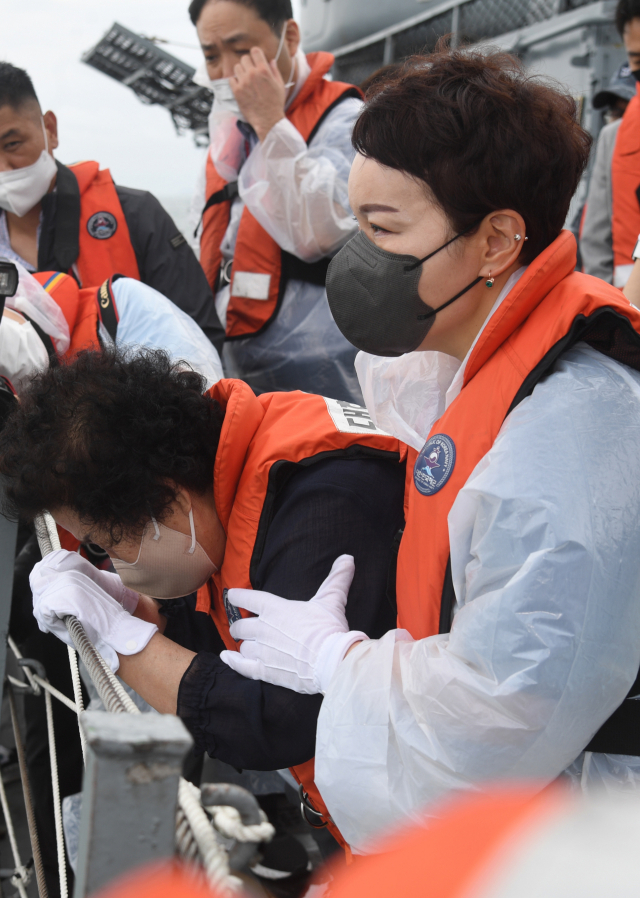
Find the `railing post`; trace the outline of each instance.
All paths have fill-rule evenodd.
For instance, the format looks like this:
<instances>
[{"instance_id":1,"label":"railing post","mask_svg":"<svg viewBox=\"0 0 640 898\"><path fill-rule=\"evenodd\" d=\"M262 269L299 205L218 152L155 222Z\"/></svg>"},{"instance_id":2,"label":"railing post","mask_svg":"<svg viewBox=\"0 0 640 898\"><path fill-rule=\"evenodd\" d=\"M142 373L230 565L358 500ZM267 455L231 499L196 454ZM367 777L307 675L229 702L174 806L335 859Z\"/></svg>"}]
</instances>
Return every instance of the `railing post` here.
<instances>
[{"instance_id":1,"label":"railing post","mask_svg":"<svg viewBox=\"0 0 640 898\"><path fill-rule=\"evenodd\" d=\"M84 898L118 876L143 863L171 856L174 851L178 782L184 757L192 744L191 736L177 717L152 713L134 715L92 711L82 713L81 723L86 738L88 754L83 786L77 870L74 898Z\"/></svg>"}]
</instances>

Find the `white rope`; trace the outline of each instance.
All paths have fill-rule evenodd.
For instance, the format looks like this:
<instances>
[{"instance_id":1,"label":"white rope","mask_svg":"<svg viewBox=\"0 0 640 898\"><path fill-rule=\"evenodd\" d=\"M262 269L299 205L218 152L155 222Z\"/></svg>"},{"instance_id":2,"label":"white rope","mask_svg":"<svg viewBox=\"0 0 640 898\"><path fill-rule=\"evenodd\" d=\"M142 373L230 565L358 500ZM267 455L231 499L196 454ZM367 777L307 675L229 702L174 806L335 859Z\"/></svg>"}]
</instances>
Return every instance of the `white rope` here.
<instances>
[{"instance_id":1,"label":"white rope","mask_svg":"<svg viewBox=\"0 0 640 898\"><path fill-rule=\"evenodd\" d=\"M258 824L244 825L241 820L241 815L235 807L227 806L206 806L206 810L211 814L215 828L224 836L243 843L268 841L274 836L275 832L273 825L266 820Z\"/></svg>"},{"instance_id":2,"label":"white rope","mask_svg":"<svg viewBox=\"0 0 640 898\"><path fill-rule=\"evenodd\" d=\"M232 895L242 887L241 881L230 873L227 850L217 839L211 822L202 806L199 789L180 776L178 792L178 813L176 823L176 839L180 852L185 859L191 860L199 853L208 883L223 894ZM141 713L88 637L80 622L74 616L66 616L65 623L76 649L107 710L116 713ZM210 809L214 824L223 836L243 842L258 842L272 838L275 829L267 822L245 827L234 808L217 806ZM50 704L51 693L77 712L78 718L83 709L82 696L75 652L70 648L69 655L75 699L75 704L25 667L25 673L35 689L40 686L46 690L45 700ZM55 522L47 511L35 519L36 532L43 557L60 546ZM57 812L60 806L56 764L52 756L52 781L54 778L54 801ZM66 868L64 862L64 840L58 843L58 860L61 871ZM54 739L53 724L50 731L50 747ZM84 754L85 750L84 735L80 726ZM66 891L61 894L67 898Z\"/></svg>"},{"instance_id":3,"label":"white rope","mask_svg":"<svg viewBox=\"0 0 640 898\"><path fill-rule=\"evenodd\" d=\"M9 683L7 690L13 730L20 772L26 814L39 897L48 898L48 893L39 841L30 785L29 781L23 742L19 728L15 699L12 687Z\"/></svg>"},{"instance_id":4,"label":"white rope","mask_svg":"<svg viewBox=\"0 0 640 898\"><path fill-rule=\"evenodd\" d=\"M50 761L53 793L54 815L56 835L57 857L59 872L60 892L61 898L68 898L68 890L64 836L59 783L57 757L51 696L50 691L45 691L45 704L47 724Z\"/></svg>"},{"instance_id":5,"label":"white rope","mask_svg":"<svg viewBox=\"0 0 640 898\"><path fill-rule=\"evenodd\" d=\"M75 709L78 719L78 725L84 764L86 768L87 758L87 753L86 740L84 732L80 722L80 716L84 710L84 702L82 694L81 682L76 651L71 646L67 646L73 690L75 701Z\"/></svg>"},{"instance_id":6,"label":"white rope","mask_svg":"<svg viewBox=\"0 0 640 898\"><path fill-rule=\"evenodd\" d=\"M217 840L209 820L200 802L200 790L181 777L179 784L178 798L180 807L189 824L190 829L199 851L209 885L228 895L237 892L242 886L241 881L230 874L228 859L228 855L224 847Z\"/></svg>"},{"instance_id":7,"label":"white rope","mask_svg":"<svg viewBox=\"0 0 640 898\"><path fill-rule=\"evenodd\" d=\"M35 674L34 677L35 682L47 692L55 697L75 713L77 712L77 707L74 702L54 687L47 681ZM26 685L23 681L17 679L11 675L7 675L7 680L13 685L23 690L25 689Z\"/></svg>"},{"instance_id":8,"label":"white rope","mask_svg":"<svg viewBox=\"0 0 640 898\"><path fill-rule=\"evenodd\" d=\"M23 668L23 669L33 692L36 696L40 694L40 690L35 681L32 671L27 667ZM12 652L17 660L23 660L23 656L15 642L10 635L7 638L9 647L11 648Z\"/></svg>"},{"instance_id":9,"label":"white rope","mask_svg":"<svg viewBox=\"0 0 640 898\"><path fill-rule=\"evenodd\" d=\"M31 878L31 871L24 867L21 860L12 818L7 799L3 780L0 775L0 800L9 838L16 872L11 879L11 883L17 888L21 898L27 898L26 886L29 882Z\"/></svg>"}]
</instances>

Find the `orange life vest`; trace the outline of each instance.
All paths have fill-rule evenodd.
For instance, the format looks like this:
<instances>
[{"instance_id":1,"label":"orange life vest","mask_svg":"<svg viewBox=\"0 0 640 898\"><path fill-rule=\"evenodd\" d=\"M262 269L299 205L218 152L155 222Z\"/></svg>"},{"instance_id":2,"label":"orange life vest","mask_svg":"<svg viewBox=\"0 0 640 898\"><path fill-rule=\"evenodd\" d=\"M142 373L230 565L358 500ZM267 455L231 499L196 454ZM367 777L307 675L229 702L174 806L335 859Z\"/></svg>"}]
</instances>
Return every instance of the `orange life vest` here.
<instances>
[{"instance_id":1,"label":"orange life vest","mask_svg":"<svg viewBox=\"0 0 640 898\"><path fill-rule=\"evenodd\" d=\"M612 191L612 239L614 262L614 286L624 287L633 266L632 253L640 233L640 199L637 192L640 187L640 94L636 93L627 106L616 136L611 165Z\"/></svg>"},{"instance_id":2,"label":"orange life vest","mask_svg":"<svg viewBox=\"0 0 640 898\"><path fill-rule=\"evenodd\" d=\"M59 272L38 272L33 275L53 298L62 311L69 327L70 345L63 358L71 358L81 350L92 348L99 349L98 332L99 316L96 287L80 288L72 276Z\"/></svg>"},{"instance_id":3,"label":"orange life vest","mask_svg":"<svg viewBox=\"0 0 640 898\"><path fill-rule=\"evenodd\" d=\"M269 525L273 499L272 486L276 472L285 464L309 464L332 456L345 457L388 456L390 460L399 463L406 458L406 446L375 428L366 410L348 403L296 391L256 395L243 381L226 379L217 383L208 393L225 409L225 417L214 469L214 496L217 513L227 536L223 566L198 593L197 610L210 614L227 648L237 651L238 645L229 633L229 621L225 607L226 590L233 587L252 588L252 573L260 559ZM316 810L330 818L314 782L314 764L311 760L290 770L310 798ZM336 827L329 821L330 830L345 845Z\"/></svg>"},{"instance_id":4,"label":"orange life vest","mask_svg":"<svg viewBox=\"0 0 640 898\"><path fill-rule=\"evenodd\" d=\"M418 639L449 630L454 597L448 562L450 550L447 518L454 501L479 461L489 452L510 409L533 390L536 383L551 370L559 355L580 339L609 356L640 369L640 312L615 288L598 279L574 271L576 259L575 239L565 230L531 264L488 322L467 363L462 391L432 428L429 439L443 434L455 447L455 458L448 478L435 493L423 495L415 485L414 468L418 454L410 448L407 464L406 524L398 558L397 581L398 624Z\"/></svg>"},{"instance_id":5,"label":"orange life vest","mask_svg":"<svg viewBox=\"0 0 640 898\"><path fill-rule=\"evenodd\" d=\"M99 163L92 161L87 161L68 166L78 182L80 195L79 250L76 266L82 287L98 286L115 273L139 280L139 271L128 228L116 190L109 170L99 170Z\"/></svg>"},{"instance_id":6,"label":"orange life vest","mask_svg":"<svg viewBox=\"0 0 640 898\"><path fill-rule=\"evenodd\" d=\"M227 310L226 337L232 339L256 335L269 325L277 314L288 276L317 283L318 263L308 265L284 252L245 206L241 219L230 273L231 295ZM333 54L320 52L307 55L311 72L286 115L308 144L322 121L335 105L350 96L361 97L359 89L349 84L326 80L324 76L334 63ZM220 246L229 224L231 202L224 193L227 183L218 173L208 153L206 167L206 188L207 206L203 215L200 260L210 285L215 295L221 263ZM210 206L211 200L217 195L220 199ZM324 269L319 283L324 283ZM295 264L295 272L289 270Z\"/></svg>"}]
</instances>

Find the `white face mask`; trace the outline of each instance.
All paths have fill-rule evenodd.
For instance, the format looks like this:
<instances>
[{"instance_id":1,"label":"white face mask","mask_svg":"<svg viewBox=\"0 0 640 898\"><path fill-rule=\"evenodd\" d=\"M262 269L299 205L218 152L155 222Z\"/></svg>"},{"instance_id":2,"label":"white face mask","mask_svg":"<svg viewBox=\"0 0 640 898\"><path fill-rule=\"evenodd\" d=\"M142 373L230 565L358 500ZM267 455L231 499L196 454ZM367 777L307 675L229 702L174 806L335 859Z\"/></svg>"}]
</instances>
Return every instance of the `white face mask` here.
<instances>
[{"instance_id":1,"label":"white face mask","mask_svg":"<svg viewBox=\"0 0 640 898\"><path fill-rule=\"evenodd\" d=\"M240 109L231 87L229 78L222 78L210 80L205 63L195 73L192 80L198 85L206 87L214 93L214 111L219 112L226 112L241 121L247 122ZM273 61L277 62L283 49L286 32L286 22L281 33L278 49ZM295 68L295 58L293 58L289 78L285 86L287 90L295 84L292 80Z\"/></svg>"},{"instance_id":2,"label":"white face mask","mask_svg":"<svg viewBox=\"0 0 640 898\"><path fill-rule=\"evenodd\" d=\"M8 171L0 172L0 208L22 217L36 205L48 191L51 182L57 171L56 163L48 151L48 140L44 123L42 118L42 126L45 139L45 147L36 162L28 166Z\"/></svg>"}]
</instances>

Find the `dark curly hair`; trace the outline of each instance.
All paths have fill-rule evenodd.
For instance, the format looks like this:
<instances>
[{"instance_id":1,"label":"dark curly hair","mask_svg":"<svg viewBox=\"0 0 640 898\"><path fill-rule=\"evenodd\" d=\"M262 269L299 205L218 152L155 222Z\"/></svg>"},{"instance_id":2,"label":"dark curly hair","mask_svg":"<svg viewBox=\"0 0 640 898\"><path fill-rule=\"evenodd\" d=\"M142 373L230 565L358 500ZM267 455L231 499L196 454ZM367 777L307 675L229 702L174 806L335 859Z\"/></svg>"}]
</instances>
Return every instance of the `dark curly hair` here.
<instances>
[{"instance_id":1,"label":"dark curly hair","mask_svg":"<svg viewBox=\"0 0 640 898\"><path fill-rule=\"evenodd\" d=\"M175 484L201 495L212 488L214 463L224 416L219 403L203 394L207 384L201 375L173 362L163 350L145 350L130 354L114 349L82 352L69 363L50 368L34 377L0 434L0 472L6 484L6 515L28 521L45 509L71 508L82 520L106 529L114 543L140 535L151 515L161 521L176 498Z\"/></svg>"},{"instance_id":2,"label":"dark curly hair","mask_svg":"<svg viewBox=\"0 0 640 898\"><path fill-rule=\"evenodd\" d=\"M505 208L517 210L526 222L528 241L523 247L521 258L527 264L559 236L573 196L589 158L591 138L577 120L575 100L558 85L554 87L526 73L518 59L502 52L447 48L443 41L432 55L410 58L401 70L369 89L366 103L354 127L352 139L355 150L387 167L404 172L425 184L449 220L453 232L459 234L474 230L473 226L494 211Z\"/></svg>"}]
</instances>

